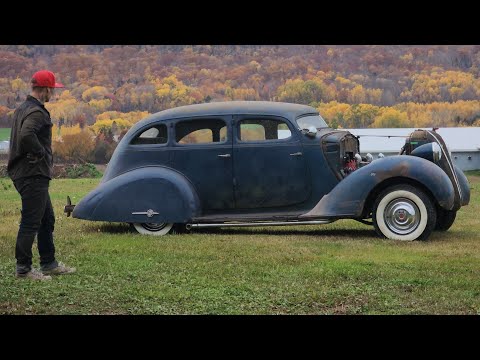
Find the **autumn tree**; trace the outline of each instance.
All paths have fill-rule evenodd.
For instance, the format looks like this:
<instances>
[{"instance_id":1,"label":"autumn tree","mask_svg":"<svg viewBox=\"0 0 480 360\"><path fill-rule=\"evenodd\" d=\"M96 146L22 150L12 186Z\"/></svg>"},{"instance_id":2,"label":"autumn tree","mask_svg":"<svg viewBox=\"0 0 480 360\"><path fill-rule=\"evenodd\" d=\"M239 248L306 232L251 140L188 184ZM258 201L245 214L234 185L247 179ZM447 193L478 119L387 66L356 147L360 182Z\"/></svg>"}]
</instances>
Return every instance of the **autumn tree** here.
<instances>
[{"instance_id":1,"label":"autumn tree","mask_svg":"<svg viewBox=\"0 0 480 360\"><path fill-rule=\"evenodd\" d=\"M178 106L192 104L201 100L202 98L201 94L194 88L187 86L174 75L161 79L155 79L153 82L155 86L156 103L160 111L161 110Z\"/></svg>"},{"instance_id":2,"label":"autumn tree","mask_svg":"<svg viewBox=\"0 0 480 360\"><path fill-rule=\"evenodd\" d=\"M85 130L78 133L72 134L67 134L63 136L61 141L52 141L52 147L55 158L61 161L72 162L78 162L83 163L91 161L91 155L95 145L94 138L89 130Z\"/></svg>"},{"instance_id":3,"label":"autumn tree","mask_svg":"<svg viewBox=\"0 0 480 360\"><path fill-rule=\"evenodd\" d=\"M379 114L380 108L376 106L368 104L354 104L345 112L344 117L344 127L349 128L366 128L370 126L374 121L375 117Z\"/></svg>"},{"instance_id":4,"label":"autumn tree","mask_svg":"<svg viewBox=\"0 0 480 360\"><path fill-rule=\"evenodd\" d=\"M331 89L319 78L305 81L299 79L291 80L287 80L285 84L279 87L277 91L277 101L299 103L308 105L317 102L327 102L334 99Z\"/></svg>"},{"instance_id":5,"label":"autumn tree","mask_svg":"<svg viewBox=\"0 0 480 360\"><path fill-rule=\"evenodd\" d=\"M10 121L11 118L9 114L12 112L10 109L4 106L0 105L0 128L2 127L7 128L11 126Z\"/></svg>"},{"instance_id":6,"label":"autumn tree","mask_svg":"<svg viewBox=\"0 0 480 360\"><path fill-rule=\"evenodd\" d=\"M397 128L410 127L410 125L407 118L407 114L398 110L391 108L385 108L387 109L382 109L381 113L377 116L375 118L373 122L370 127L377 128Z\"/></svg>"},{"instance_id":7,"label":"autumn tree","mask_svg":"<svg viewBox=\"0 0 480 360\"><path fill-rule=\"evenodd\" d=\"M478 100L480 96L480 46L476 45L337 45L78 45L0 45L0 106L4 106L0 120L0 126L8 125L12 111L20 105L30 90L30 78L35 69L50 69L59 75L59 80L67 86L64 90L58 90L59 99L46 104L58 129L78 126L83 129L94 124L100 115L113 111L120 113L107 119L115 121L117 132L124 133L127 128L120 129L115 118L135 122L124 114L139 112L152 113L177 106L205 102L232 100L273 100L309 104L324 111L327 122L335 127L369 126L389 107L406 114L409 126L471 126L478 123ZM383 111L376 113L376 108L381 106Z\"/></svg>"}]
</instances>

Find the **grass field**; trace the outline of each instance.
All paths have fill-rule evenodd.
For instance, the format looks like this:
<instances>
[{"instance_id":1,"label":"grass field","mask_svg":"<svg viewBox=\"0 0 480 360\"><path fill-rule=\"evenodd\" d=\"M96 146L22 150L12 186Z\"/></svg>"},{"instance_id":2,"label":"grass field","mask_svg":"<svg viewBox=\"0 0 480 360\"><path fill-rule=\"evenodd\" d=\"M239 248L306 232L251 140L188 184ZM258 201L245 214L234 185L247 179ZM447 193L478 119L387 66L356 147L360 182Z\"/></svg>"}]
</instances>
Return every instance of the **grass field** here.
<instances>
[{"instance_id":1,"label":"grass field","mask_svg":"<svg viewBox=\"0 0 480 360\"><path fill-rule=\"evenodd\" d=\"M10 136L10 128L0 128L0 141L8 140Z\"/></svg>"},{"instance_id":2,"label":"grass field","mask_svg":"<svg viewBox=\"0 0 480 360\"><path fill-rule=\"evenodd\" d=\"M53 180L51 187L51 195L56 213L55 239L58 259L77 268L77 273L43 282L15 279L14 274L15 265L14 250L19 218L20 199L8 178L0 178L0 314L476 314L480 314L480 216L480 196L477 190L480 185L480 173L468 173L472 189L472 200L469 206L460 209L454 226L446 233L435 233L425 242L402 243L378 238L371 227L353 221L342 220L329 225L293 227L210 229L182 235L169 235L159 238L139 235L124 224L112 224L68 218L62 213L67 194L76 202L99 183L99 179ZM34 245L34 265L38 266L38 253Z\"/></svg>"}]
</instances>

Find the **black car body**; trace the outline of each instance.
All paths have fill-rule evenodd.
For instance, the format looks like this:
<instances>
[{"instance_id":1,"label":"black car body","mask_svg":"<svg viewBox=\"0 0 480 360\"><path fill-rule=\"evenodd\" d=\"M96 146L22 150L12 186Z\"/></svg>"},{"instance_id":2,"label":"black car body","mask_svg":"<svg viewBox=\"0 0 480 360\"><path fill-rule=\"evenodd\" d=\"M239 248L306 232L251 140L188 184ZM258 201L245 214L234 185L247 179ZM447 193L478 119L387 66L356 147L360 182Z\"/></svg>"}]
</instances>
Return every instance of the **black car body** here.
<instances>
[{"instance_id":1,"label":"black car body","mask_svg":"<svg viewBox=\"0 0 480 360\"><path fill-rule=\"evenodd\" d=\"M448 149L439 134L434 131L417 131L409 137L399 155L374 160L360 156L360 140L348 131L329 128L315 108L297 104L257 101L231 101L184 106L156 113L135 124L120 141L108 165L100 185L81 200L77 206L69 205L64 209L68 214L73 210L73 217L87 220L132 223L140 233L163 235L174 229L188 229L199 227L320 224L347 218L373 224L380 235L392 239L405 240L426 239L434 229L447 230L454 221L456 212L460 207L468 204L470 196L469 184L463 172L453 165Z\"/></svg>"}]
</instances>

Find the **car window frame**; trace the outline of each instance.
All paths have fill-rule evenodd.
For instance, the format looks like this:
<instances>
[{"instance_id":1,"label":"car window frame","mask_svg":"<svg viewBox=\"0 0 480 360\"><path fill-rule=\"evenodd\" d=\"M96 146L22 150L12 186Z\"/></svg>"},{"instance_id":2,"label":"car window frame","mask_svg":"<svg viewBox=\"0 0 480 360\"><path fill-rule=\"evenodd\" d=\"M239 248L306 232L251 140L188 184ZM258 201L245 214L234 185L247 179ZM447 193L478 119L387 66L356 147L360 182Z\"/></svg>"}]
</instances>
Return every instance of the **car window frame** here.
<instances>
[{"instance_id":1,"label":"car window frame","mask_svg":"<svg viewBox=\"0 0 480 360\"><path fill-rule=\"evenodd\" d=\"M235 144L240 144L244 145L255 144L255 145L262 144L276 144L287 143L296 141L298 139L297 134L297 130L288 118L282 116L265 114L238 114L234 116L234 125L232 126L235 130L233 136ZM256 119L275 120L284 122L287 126L291 132L291 136L287 138L281 139L273 139L263 140L247 141L241 140L239 136L240 134L240 124L242 120L247 120L249 119Z\"/></svg>"},{"instance_id":2,"label":"car window frame","mask_svg":"<svg viewBox=\"0 0 480 360\"><path fill-rule=\"evenodd\" d=\"M232 134L231 116L221 115L203 115L201 116L192 116L180 118L175 119L171 124L171 131L172 135L171 139L173 147L192 148L197 147L206 147L226 145L232 145ZM191 120L196 121L201 121L201 119L211 119L220 120L224 122L226 126L226 140L219 142L197 143L189 143L183 144L176 141L176 126L178 123Z\"/></svg>"},{"instance_id":3,"label":"car window frame","mask_svg":"<svg viewBox=\"0 0 480 360\"><path fill-rule=\"evenodd\" d=\"M165 147L169 146L169 144L171 141L170 126L168 122L162 121L157 121L159 122L150 123L143 126L135 132L128 142L128 147L131 147L135 149L140 148ZM166 143L154 144L133 144L132 142L136 139L143 133L154 127L158 126L162 125L166 126L167 130L167 141Z\"/></svg>"}]
</instances>

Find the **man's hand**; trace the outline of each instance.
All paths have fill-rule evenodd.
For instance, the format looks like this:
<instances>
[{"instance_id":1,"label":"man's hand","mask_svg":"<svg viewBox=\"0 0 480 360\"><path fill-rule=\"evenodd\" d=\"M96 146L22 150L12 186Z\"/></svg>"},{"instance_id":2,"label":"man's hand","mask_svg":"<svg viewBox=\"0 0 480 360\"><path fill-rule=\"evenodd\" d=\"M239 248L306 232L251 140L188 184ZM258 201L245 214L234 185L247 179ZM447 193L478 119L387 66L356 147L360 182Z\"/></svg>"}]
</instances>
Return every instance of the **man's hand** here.
<instances>
[{"instance_id":1,"label":"man's hand","mask_svg":"<svg viewBox=\"0 0 480 360\"><path fill-rule=\"evenodd\" d=\"M31 164L35 164L42 160L43 158L43 156L40 157L36 156L31 153L27 153L27 159L30 161L27 161Z\"/></svg>"}]
</instances>

